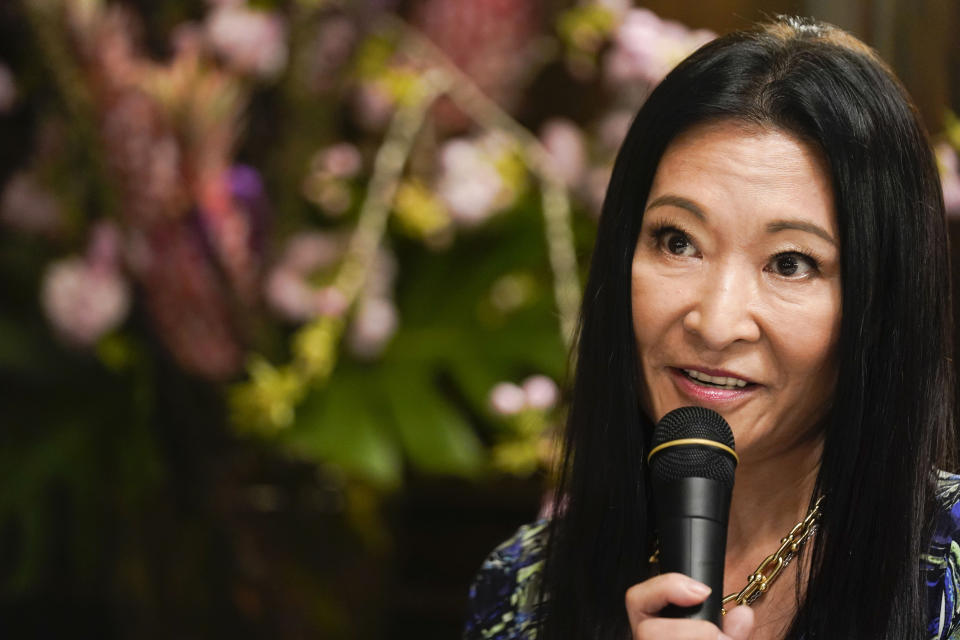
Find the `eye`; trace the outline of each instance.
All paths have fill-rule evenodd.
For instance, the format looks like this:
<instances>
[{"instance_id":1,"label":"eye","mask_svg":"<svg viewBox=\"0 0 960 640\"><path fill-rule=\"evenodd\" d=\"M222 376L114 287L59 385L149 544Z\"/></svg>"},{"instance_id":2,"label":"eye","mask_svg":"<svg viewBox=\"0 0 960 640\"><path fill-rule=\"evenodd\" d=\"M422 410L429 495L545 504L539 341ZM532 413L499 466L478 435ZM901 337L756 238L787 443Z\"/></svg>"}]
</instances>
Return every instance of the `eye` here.
<instances>
[{"instance_id":1,"label":"eye","mask_svg":"<svg viewBox=\"0 0 960 640\"><path fill-rule=\"evenodd\" d=\"M682 231L674 227L664 227L659 229L655 230L654 235L660 249L674 255L693 257L697 255L697 249L688 235Z\"/></svg>"},{"instance_id":2,"label":"eye","mask_svg":"<svg viewBox=\"0 0 960 640\"><path fill-rule=\"evenodd\" d=\"M798 252L785 252L772 257L768 270L780 276L797 279L811 276L819 271L819 267L816 260L809 256Z\"/></svg>"}]
</instances>

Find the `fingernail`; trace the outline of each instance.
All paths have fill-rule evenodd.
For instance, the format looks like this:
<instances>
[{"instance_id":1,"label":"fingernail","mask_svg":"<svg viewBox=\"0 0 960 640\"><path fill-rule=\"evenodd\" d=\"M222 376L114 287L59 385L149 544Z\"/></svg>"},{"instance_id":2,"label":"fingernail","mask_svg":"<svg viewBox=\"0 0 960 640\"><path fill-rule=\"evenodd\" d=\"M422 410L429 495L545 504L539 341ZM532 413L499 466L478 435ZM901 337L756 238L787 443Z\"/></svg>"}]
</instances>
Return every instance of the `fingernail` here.
<instances>
[{"instance_id":1,"label":"fingernail","mask_svg":"<svg viewBox=\"0 0 960 640\"><path fill-rule=\"evenodd\" d=\"M708 596L711 593L712 589L706 585L702 583L695 581L691 581L688 586L690 592L697 596L704 597Z\"/></svg>"}]
</instances>

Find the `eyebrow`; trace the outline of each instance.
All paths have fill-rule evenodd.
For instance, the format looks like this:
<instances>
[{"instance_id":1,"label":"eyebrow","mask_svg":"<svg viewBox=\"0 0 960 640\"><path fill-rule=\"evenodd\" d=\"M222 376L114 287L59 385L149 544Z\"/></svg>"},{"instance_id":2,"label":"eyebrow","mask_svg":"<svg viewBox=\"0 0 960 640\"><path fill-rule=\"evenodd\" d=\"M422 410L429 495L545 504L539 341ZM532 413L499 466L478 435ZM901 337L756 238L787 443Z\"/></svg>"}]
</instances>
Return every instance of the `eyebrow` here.
<instances>
[{"instance_id":1,"label":"eyebrow","mask_svg":"<svg viewBox=\"0 0 960 640\"><path fill-rule=\"evenodd\" d=\"M652 201L646 208L645 211L662 206L675 206L689 211L705 222L706 220L706 215L699 205L689 199L674 195L669 194L660 196Z\"/></svg>"},{"instance_id":2,"label":"eyebrow","mask_svg":"<svg viewBox=\"0 0 960 640\"><path fill-rule=\"evenodd\" d=\"M766 229L769 234L787 230L797 230L813 234L836 246L837 242L831 234L816 224L800 220L777 220L767 224ZM663 206L673 206L687 210L705 222L707 217L702 208L696 203L686 198L676 195L668 194L657 197L646 207L646 211Z\"/></svg>"},{"instance_id":3,"label":"eyebrow","mask_svg":"<svg viewBox=\"0 0 960 640\"><path fill-rule=\"evenodd\" d=\"M768 223L766 228L769 233L774 233L786 230L797 230L813 234L823 239L836 246L837 242L828 232L819 226L809 222L797 220L779 220Z\"/></svg>"}]
</instances>

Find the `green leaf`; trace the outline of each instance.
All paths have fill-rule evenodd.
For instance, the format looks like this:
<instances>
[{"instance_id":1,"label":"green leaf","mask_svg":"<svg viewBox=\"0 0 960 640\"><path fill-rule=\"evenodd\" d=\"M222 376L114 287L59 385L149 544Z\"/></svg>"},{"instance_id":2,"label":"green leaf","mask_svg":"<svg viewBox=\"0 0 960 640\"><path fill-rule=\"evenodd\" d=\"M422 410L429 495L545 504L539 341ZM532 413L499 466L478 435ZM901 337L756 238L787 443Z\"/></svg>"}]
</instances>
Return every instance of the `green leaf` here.
<instances>
[{"instance_id":1,"label":"green leaf","mask_svg":"<svg viewBox=\"0 0 960 640\"><path fill-rule=\"evenodd\" d=\"M386 372L384 380L401 443L409 459L420 471L432 473L468 476L474 476L481 470L484 460L482 445L466 420L438 391L427 376L407 371L395 370Z\"/></svg>"},{"instance_id":2,"label":"green leaf","mask_svg":"<svg viewBox=\"0 0 960 640\"><path fill-rule=\"evenodd\" d=\"M279 436L280 444L296 455L318 462L335 464L349 474L357 476L383 489L394 489L401 484L402 463L398 446L389 428L389 414L383 410L383 401L376 388L359 372L343 366L329 382L327 388L312 393L298 409L294 425Z\"/></svg>"}]
</instances>

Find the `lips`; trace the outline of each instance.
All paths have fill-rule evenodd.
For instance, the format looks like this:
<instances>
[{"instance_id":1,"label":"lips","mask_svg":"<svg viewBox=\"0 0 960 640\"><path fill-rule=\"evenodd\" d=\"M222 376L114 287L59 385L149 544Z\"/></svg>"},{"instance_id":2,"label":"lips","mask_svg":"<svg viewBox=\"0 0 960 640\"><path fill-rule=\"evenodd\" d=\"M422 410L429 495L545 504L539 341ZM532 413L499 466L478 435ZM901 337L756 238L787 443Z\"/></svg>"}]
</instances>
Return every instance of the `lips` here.
<instances>
[{"instance_id":1,"label":"lips","mask_svg":"<svg viewBox=\"0 0 960 640\"><path fill-rule=\"evenodd\" d=\"M698 382L721 388L742 388L749 384L747 380L732 376L713 376L703 372L693 369L682 369L683 372L690 378Z\"/></svg>"},{"instance_id":2,"label":"lips","mask_svg":"<svg viewBox=\"0 0 960 640\"><path fill-rule=\"evenodd\" d=\"M708 370L683 367L679 368L670 367L668 370L675 385L682 394L699 403L724 404L738 400L750 395L757 389L759 385L730 372L718 370Z\"/></svg>"}]
</instances>

